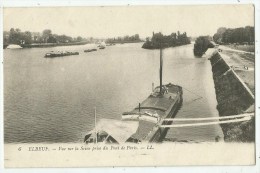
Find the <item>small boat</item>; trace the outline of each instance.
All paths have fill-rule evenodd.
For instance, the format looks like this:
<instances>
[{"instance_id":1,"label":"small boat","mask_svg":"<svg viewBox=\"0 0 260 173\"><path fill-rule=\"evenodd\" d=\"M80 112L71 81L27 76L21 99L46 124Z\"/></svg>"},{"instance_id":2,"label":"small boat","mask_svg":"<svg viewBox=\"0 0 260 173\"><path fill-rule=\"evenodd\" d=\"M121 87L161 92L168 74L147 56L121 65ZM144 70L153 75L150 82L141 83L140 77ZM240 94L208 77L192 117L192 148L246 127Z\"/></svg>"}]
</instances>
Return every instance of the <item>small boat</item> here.
<instances>
[{"instance_id":1,"label":"small boat","mask_svg":"<svg viewBox=\"0 0 260 173\"><path fill-rule=\"evenodd\" d=\"M138 122L132 121L124 121L108 119L100 119L95 128L85 135L85 137L84 142L88 144L95 143L115 144L122 144L126 142L132 142L135 140L134 139L130 137L135 133L138 127Z\"/></svg>"},{"instance_id":2,"label":"small boat","mask_svg":"<svg viewBox=\"0 0 260 173\"><path fill-rule=\"evenodd\" d=\"M11 44L7 46L6 49L20 49L23 48L19 45L15 44Z\"/></svg>"},{"instance_id":3,"label":"small boat","mask_svg":"<svg viewBox=\"0 0 260 173\"><path fill-rule=\"evenodd\" d=\"M95 49L88 49L83 51L87 53L88 52L98 51L97 50L97 49L93 48Z\"/></svg>"},{"instance_id":4,"label":"small boat","mask_svg":"<svg viewBox=\"0 0 260 173\"><path fill-rule=\"evenodd\" d=\"M106 44L106 46L112 46L116 44L114 43L109 43L111 44Z\"/></svg>"},{"instance_id":5,"label":"small boat","mask_svg":"<svg viewBox=\"0 0 260 173\"><path fill-rule=\"evenodd\" d=\"M106 44L107 43L103 42L98 46L100 50L101 49L105 49L106 48Z\"/></svg>"},{"instance_id":6,"label":"small boat","mask_svg":"<svg viewBox=\"0 0 260 173\"><path fill-rule=\"evenodd\" d=\"M67 56L75 55L79 55L79 52L74 52L64 51L60 51L56 52L52 51L50 52L45 54L45 57L48 58L58 57Z\"/></svg>"}]
</instances>

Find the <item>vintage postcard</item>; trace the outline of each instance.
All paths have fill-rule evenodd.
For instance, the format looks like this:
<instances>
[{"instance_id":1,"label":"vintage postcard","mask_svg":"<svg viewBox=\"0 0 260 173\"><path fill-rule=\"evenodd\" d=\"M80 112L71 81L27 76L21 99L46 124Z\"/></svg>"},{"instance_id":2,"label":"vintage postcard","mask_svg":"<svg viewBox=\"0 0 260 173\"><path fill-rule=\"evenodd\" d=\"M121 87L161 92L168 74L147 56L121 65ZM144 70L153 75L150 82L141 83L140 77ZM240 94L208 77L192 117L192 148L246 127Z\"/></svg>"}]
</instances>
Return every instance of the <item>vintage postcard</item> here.
<instances>
[{"instance_id":1,"label":"vintage postcard","mask_svg":"<svg viewBox=\"0 0 260 173\"><path fill-rule=\"evenodd\" d=\"M169 166L212 165L256 165L255 90L255 50L255 4L214 4L208 5L99 6L27 7L3 7L3 96L4 162L5 168L86 167L119 166Z\"/></svg>"}]
</instances>

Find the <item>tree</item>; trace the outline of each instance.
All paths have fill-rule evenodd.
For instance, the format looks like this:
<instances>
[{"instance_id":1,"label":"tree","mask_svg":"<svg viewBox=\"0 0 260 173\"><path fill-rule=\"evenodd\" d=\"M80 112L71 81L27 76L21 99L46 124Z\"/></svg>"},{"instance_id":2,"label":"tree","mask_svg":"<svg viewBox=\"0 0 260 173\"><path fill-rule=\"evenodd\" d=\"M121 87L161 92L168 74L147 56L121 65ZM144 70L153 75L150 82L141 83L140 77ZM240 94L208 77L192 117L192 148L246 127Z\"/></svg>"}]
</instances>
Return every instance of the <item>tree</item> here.
<instances>
[{"instance_id":1,"label":"tree","mask_svg":"<svg viewBox=\"0 0 260 173\"><path fill-rule=\"evenodd\" d=\"M22 39L22 34L19 32L22 31L18 28L14 29L15 28L11 28L10 31L9 40L9 44L20 44L20 42Z\"/></svg>"},{"instance_id":2,"label":"tree","mask_svg":"<svg viewBox=\"0 0 260 173\"><path fill-rule=\"evenodd\" d=\"M180 31L177 31L177 35L179 38L180 35Z\"/></svg>"},{"instance_id":3,"label":"tree","mask_svg":"<svg viewBox=\"0 0 260 173\"><path fill-rule=\"evenodd\" d=\"M45 43L46 42L47 42L49 37L52 35L52 31L49 29L45 29L45 31L44 29L42 33L42 37Z\"/></svg>"},{"instance_id":4,"label":"tree","mask_svg":"<svg viewBox=\"0 0 260 173\"><path fill-rule=\"evenodd\" d=\"M80 42L84 39L82 37L78 36L76 39L77 42Z\"/></svg>"},{"instance_id":5,"label":"tree","mask_svg":"<svg viewBox=\"0 0 260 173\"><path fill-rule=\"evenodd\" d=\"M27 44L31 44L32 42L32 35L30 31L25 31L23 35L23 39L26 45Z\"/></svg>"},{"instance_id":6,"label":"tree","mask_svg":"<svg viewBox=\"0 0 260 173\"><path fill-rule=\"evenodd\" d=\"M129 40L129 36L127 35L123 37L125 38L122 40L127 41Z\"/></svg>"},{"instance_id":7,"label":"tree","mask_svg":"<svg viewBox=\"0 0 260 173\"><path fill-rule=\"evenodd\" d=\"M18 33L22 31L18 28L17 28L14 30Z\"/></svg>"},{"instance_id":8,"label":"tree","mask_svg":"<svg viewBox=\"0 0 260 173\"><path fill-rule=\"evenodd\" d=\"M154 33L153 31L153 36L152 36L151 41L149 40L145 40L147 41L143 44L142 48L149 49L158 49L162 47L162 48L178 46L179 45L190 44L190 38L188 37L186 32L185 32L181 34L178 30L178 33L173 33L169 35L164 35L160 32L158 33Z\"/></svg>"},{"instance_id":9,"label":"tree","mask_svg":"<svg viewBox=\"0 0 260 173\"><path fill-rule=\"evenodd\" d=\"M66 43L74 41L73 40L73 38L65 35L55 35L56 39L56 41L60 42L61 43Z\"/></svg>"},{"instance_id":10,"label":"tree","mask_svg":"<svg viewBox=\"0 0 260 173\"><path fill-rule=\"evenodd\" d=\"M4 46L9 44L9 38L8 40L10 32L6 31L4 31L3 34L3 44Z\"/></svg>"},{"instance_id":11,"label":"tree","mask_svg":"<svg viewBox=\"0 0 260 173\"><path fill-rule=\"evenodd\" d=\"M197 38L194 45L194 55L200 57L206 52L208 48L212 48L215 46L209 41L209 37L207 36L201 36Z\"/></svg>"},{"instance_id":12,"label":"tree","mask_svg":"<svg viewBox=\"0 0 260 173\"><path fill-rule=\"evenodd\" d=\"M242 44L242 43L246 42L250 44L254 42L254 27L248 26L244 27L246 28L239 27L241 28L233 28L235 29L227 28L229 29L223 28L224 27L218 29L216 34L214 34L213 38L216 43L226 43L224 44L233 43L238 43Z\"/></svg>"},{"instance_id":13,"label":"tree","mask_svg":"<svg viewBox=\"0 0 260 173\"><path fill-rule=\"evenodd\" d=\"M140 34L136 34L135 33L134 38L136 41L139 40L140 40L139 35Z\"/></svg>"},{"instance_id":14,"label":"tree","mask_svg":"<svg viewBox=\"0 0 260 173\"><path fill-rule=\"evenodd\" d=\"M55 37L51 35L47 38L47 43L57 43L57 41Z\"/></svg>"},{"instance_id":15,"label":"tree","mask_svg":"<svg viewBox=\"0 0 260 173\"><path fill-rule=\"evenodd\" d=\"M160 31L159 33L155 33L152 38L151 41L153 46L157 48L160 48L161 47L161 43L162 45L164 41L164 37L162 33Z\"/></svg>"},{"instance_id":16,"label":"tree","mask_svg":"<svg viewBox=\"0 0 260 173\"><path fill-rule=\"evenodd\" d=\"M216 43L221 43L222 41L223 34L227 29L224 27L222 27L218 29L216 34L214 34L213 39Z\"/></svg>"}]
</instances>

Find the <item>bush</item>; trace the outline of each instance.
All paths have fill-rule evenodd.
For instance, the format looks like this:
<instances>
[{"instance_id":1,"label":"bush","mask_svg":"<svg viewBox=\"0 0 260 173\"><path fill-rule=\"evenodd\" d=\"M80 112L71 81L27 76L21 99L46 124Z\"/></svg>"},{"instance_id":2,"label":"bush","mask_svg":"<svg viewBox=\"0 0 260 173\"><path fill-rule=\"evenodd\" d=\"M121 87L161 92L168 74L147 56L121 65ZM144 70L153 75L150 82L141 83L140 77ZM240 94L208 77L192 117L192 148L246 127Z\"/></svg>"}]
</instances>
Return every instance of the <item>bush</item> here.
<instances>
[{"instance_id":1,"label":"bush","mask_svg":"<svg viewBox=\"0 0 260 173\"><path fill-rule=\"evenodd\" d=\"M201 36L197 38L194 45L194 55L200 57L206 52L208 48L214 48L214 46L209 40L208 36Z\"/></svg>"}]
</instances>

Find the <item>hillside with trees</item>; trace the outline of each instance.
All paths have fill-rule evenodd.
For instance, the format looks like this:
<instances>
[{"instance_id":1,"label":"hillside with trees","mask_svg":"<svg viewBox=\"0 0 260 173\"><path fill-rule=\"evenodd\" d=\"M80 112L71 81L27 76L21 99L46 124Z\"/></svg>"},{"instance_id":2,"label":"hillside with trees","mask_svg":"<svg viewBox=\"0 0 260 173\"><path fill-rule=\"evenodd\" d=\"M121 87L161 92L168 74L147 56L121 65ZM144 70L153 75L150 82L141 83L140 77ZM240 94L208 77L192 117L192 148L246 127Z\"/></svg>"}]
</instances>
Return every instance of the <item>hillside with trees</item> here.
<instances>
[{"instance_id":1,"label":"hillside with trees","mask_svg":"<svg viewBox=\"0 0 260 173\"><path fill-rule=\"evenodd\" d=\"M153 35L151 39L150 38L146 38L146 42L143 44L142 48L147 49L158 49L162 48L173 47L188 44L190 44L190 39L185 32L181 34L178 30L177 34L175 33L173 33L169 35L163 35L161 32L157 33L153 33Z\"/></svg>"},{"instance_id":2,"label":"hillside with trees","mask_svg":"<svg viewBox=\"0 0 260 173\"><path fill-rule=\"evenodd\" d=\"M250 26L245 26L247 27L233 28L234 29L222 27L217 30L217 33L214 34L213 39L216 43L221 44L227 44L231 43L242 44L254 44L255 33L254 35L255 30L254 27Z\"/></svg>"}]
</instances>

